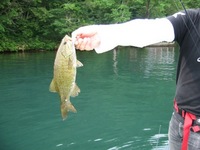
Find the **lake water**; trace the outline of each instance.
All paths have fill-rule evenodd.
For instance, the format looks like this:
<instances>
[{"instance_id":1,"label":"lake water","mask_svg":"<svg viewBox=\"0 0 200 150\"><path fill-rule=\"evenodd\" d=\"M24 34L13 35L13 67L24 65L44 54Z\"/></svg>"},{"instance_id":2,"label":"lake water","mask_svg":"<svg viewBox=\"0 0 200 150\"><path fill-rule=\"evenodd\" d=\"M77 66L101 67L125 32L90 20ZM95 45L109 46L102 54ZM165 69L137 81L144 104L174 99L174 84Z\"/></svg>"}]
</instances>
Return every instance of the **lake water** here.
<instances>
[{"instance_id":1,"label":"lake water","mask_svg":"<svg viewBox=\"0 0 200 150\"><path fill-rule=\"evenodd\" d=\"M85 66L81 68L78 68L77 83L81 90L80 95L71 100L78 112L76 113L69 113L67 120L63 121L60 114L60 100L57 94L49 92L49 87L53 74L53 65L56 52L19 53L9 54L0 54L0 149L3 150L164 150L168 149L168 139L167 134L169 121L171 116L175 86L175 79L178 50L172 47L139 49L123 47L103 54L97 54L94 52L77 52L77 57Z\"/></svg>"}]
</instances>

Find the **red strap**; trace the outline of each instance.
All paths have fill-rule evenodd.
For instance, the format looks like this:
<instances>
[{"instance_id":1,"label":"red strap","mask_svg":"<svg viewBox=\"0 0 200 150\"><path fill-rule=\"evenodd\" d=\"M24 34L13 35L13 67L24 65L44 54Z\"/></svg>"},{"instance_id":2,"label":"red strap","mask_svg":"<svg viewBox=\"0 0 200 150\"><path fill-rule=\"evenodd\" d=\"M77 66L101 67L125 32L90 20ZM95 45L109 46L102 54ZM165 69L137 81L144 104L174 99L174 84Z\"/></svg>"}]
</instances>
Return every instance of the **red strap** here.
<instances>
[{"instance_id":1,"label":"red strap","mask_svg":"<svg viewBox=\"0 0 200 150\"><path fill-rule=\"evenodd\" d=\"M177 113L179 113L179 108L177 104L176 100L174 100L174 107ZM184 118L185 116L185 111L183 109L182 112L181 116Z\"/></svg>"},{"instance_id":2,"label":"red strap","mask_svg":"<svg viewBox=\"0 0 200 150\"><path fill-rule=\"evenodd\" d=\"M174 107L176 111L177 113L178 111L178 106L176 100L174 100Z\"/></svg>"},{"instance_id":3,"label":"red strap","mask_svg":"<svg viewBox=\"0 0 200 150\"><path fill-rule=\"evenodd\" d=\"M198 126L193 126L192 128L192 124L193 120L196 120L196 116L188 112L186 112L182 110L182 114L181 114L184 119L183 133L183 137L182 146L181 150L187 150L188 148L188 142L190 131L191 127L195 133L196 132L200 131L200 127ZM174 106L175 110L179 113L179 109L177 104L175 99L174 101Z\"/></svg>"},{"instance_id":4,"label":"red strap","mask_svg":"<svg viewBox=\"0 0 200 150\"><path fill-rule=\"evenodd\" d=\"M192 125L192 121L196 119L196 116L190 113L186 112L185 117L183 130L183 134L182 149L180 150L187 150L188 148L188 141L189 137L190 129Z\"/></svg>"}]
</instances>

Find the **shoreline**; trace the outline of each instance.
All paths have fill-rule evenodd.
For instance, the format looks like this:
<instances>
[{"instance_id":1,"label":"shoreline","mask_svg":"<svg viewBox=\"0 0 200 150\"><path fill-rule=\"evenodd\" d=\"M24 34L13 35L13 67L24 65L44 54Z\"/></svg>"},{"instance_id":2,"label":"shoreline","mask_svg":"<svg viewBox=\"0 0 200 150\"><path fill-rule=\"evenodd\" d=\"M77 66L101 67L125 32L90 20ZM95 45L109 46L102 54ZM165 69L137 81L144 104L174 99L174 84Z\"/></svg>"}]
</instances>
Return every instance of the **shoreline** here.
<instances>
[{"instance_id":1,"label":"shoreline","mask_svg":"<svg viewBox=\"0 0 200 150\"><path fill-rule=\"evenodd\" d=\"M41 50L23 50L11 51L5 50L7 51L0 51L0 54L4 54L15 53L35 53L40 52L53 51L57 51L57 49L47 50L43 50L39 49ZM176 46L176 42L159 42L161 43L156 43L151 45L145 46L148 47L172 47Z\"/></svg>"},{"instance_id":2,"label":"shoreline","mask_svg":"<svg viewBox=\"0 0 200 150\"><path fill-rule=\"evenodd\" d=\"M176 46L176 42L159 42L161 43L156 43L145 47L172 47Z\"/></svg>"}]
</instances>

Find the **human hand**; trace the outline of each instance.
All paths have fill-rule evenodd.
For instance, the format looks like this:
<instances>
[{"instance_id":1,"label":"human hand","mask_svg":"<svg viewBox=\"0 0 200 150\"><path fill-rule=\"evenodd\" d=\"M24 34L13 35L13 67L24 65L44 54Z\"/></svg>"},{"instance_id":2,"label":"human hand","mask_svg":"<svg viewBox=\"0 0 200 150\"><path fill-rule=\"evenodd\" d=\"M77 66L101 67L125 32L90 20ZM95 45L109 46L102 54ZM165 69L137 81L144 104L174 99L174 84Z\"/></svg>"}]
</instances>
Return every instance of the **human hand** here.
<instances>
[{"instance_id":1,"label":"human hand","mask_svg":"<svg viewBox=\"0 0 200 150\"><path fill-rule=\"evenodd\" d=\"M76 49L83 50L88 50L86 51L92 50L96 48L100 45L100 37L98 33L97 26L98 25L89 25L91 26L87 26L81 27L76 30L72 33L72 38L74 42Z\"/></svg>"}]
</instances>

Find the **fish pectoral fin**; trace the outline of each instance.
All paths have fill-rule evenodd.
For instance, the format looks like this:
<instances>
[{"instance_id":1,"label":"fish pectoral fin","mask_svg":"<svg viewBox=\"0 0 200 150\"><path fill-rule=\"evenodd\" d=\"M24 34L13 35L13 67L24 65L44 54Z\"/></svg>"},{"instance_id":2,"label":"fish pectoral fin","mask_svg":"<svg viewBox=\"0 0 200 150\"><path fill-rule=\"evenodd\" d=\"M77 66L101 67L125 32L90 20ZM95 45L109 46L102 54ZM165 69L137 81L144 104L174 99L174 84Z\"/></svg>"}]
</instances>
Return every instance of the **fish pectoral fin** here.
<instances>
[{"instance_id":1,"label":"fish pectoral fin","mask_svg":"<svg viewBox=\"0 0 200 150\"><path fill-rule=\"evenodd\" d=\"M67 115L69 111L72 112L76 113L77 112L75 108L71 103L69 99L68 101L67 98L61 105L61 114L64 121L67 117Z\"/></svg>"},{"instance_id":2,"label":"fish pectoral fin","mask_svg":"<svg viewBox=\"0 0 200 150\"><path fill-rule=\"evenodd\" d=\"M57 87L56 89L54 78L51 82L49 89L50 92L58 92Z\"/></svg>"},{"instance_id":3,"label":"fish pectoral fin","mask_svg":"<svg viewBox=\"0 0 200 150\"><path fill-rule=\"evenodd\" d=\"M82 67L84 65L78 60L75 62L77 63L77 67Z\"/></svg>"},{"instance_id":4,"label":"fish pectoral fin","mask_svg":"<svg viewBox=\"0 0 200 150\"><path fill-rule=\"evenodd\" d=\"M80 94L80 89L75 82L75 85L70 95L70 96L74 97L78 96L79 92Z\"/></svg>"}]
</instances>

